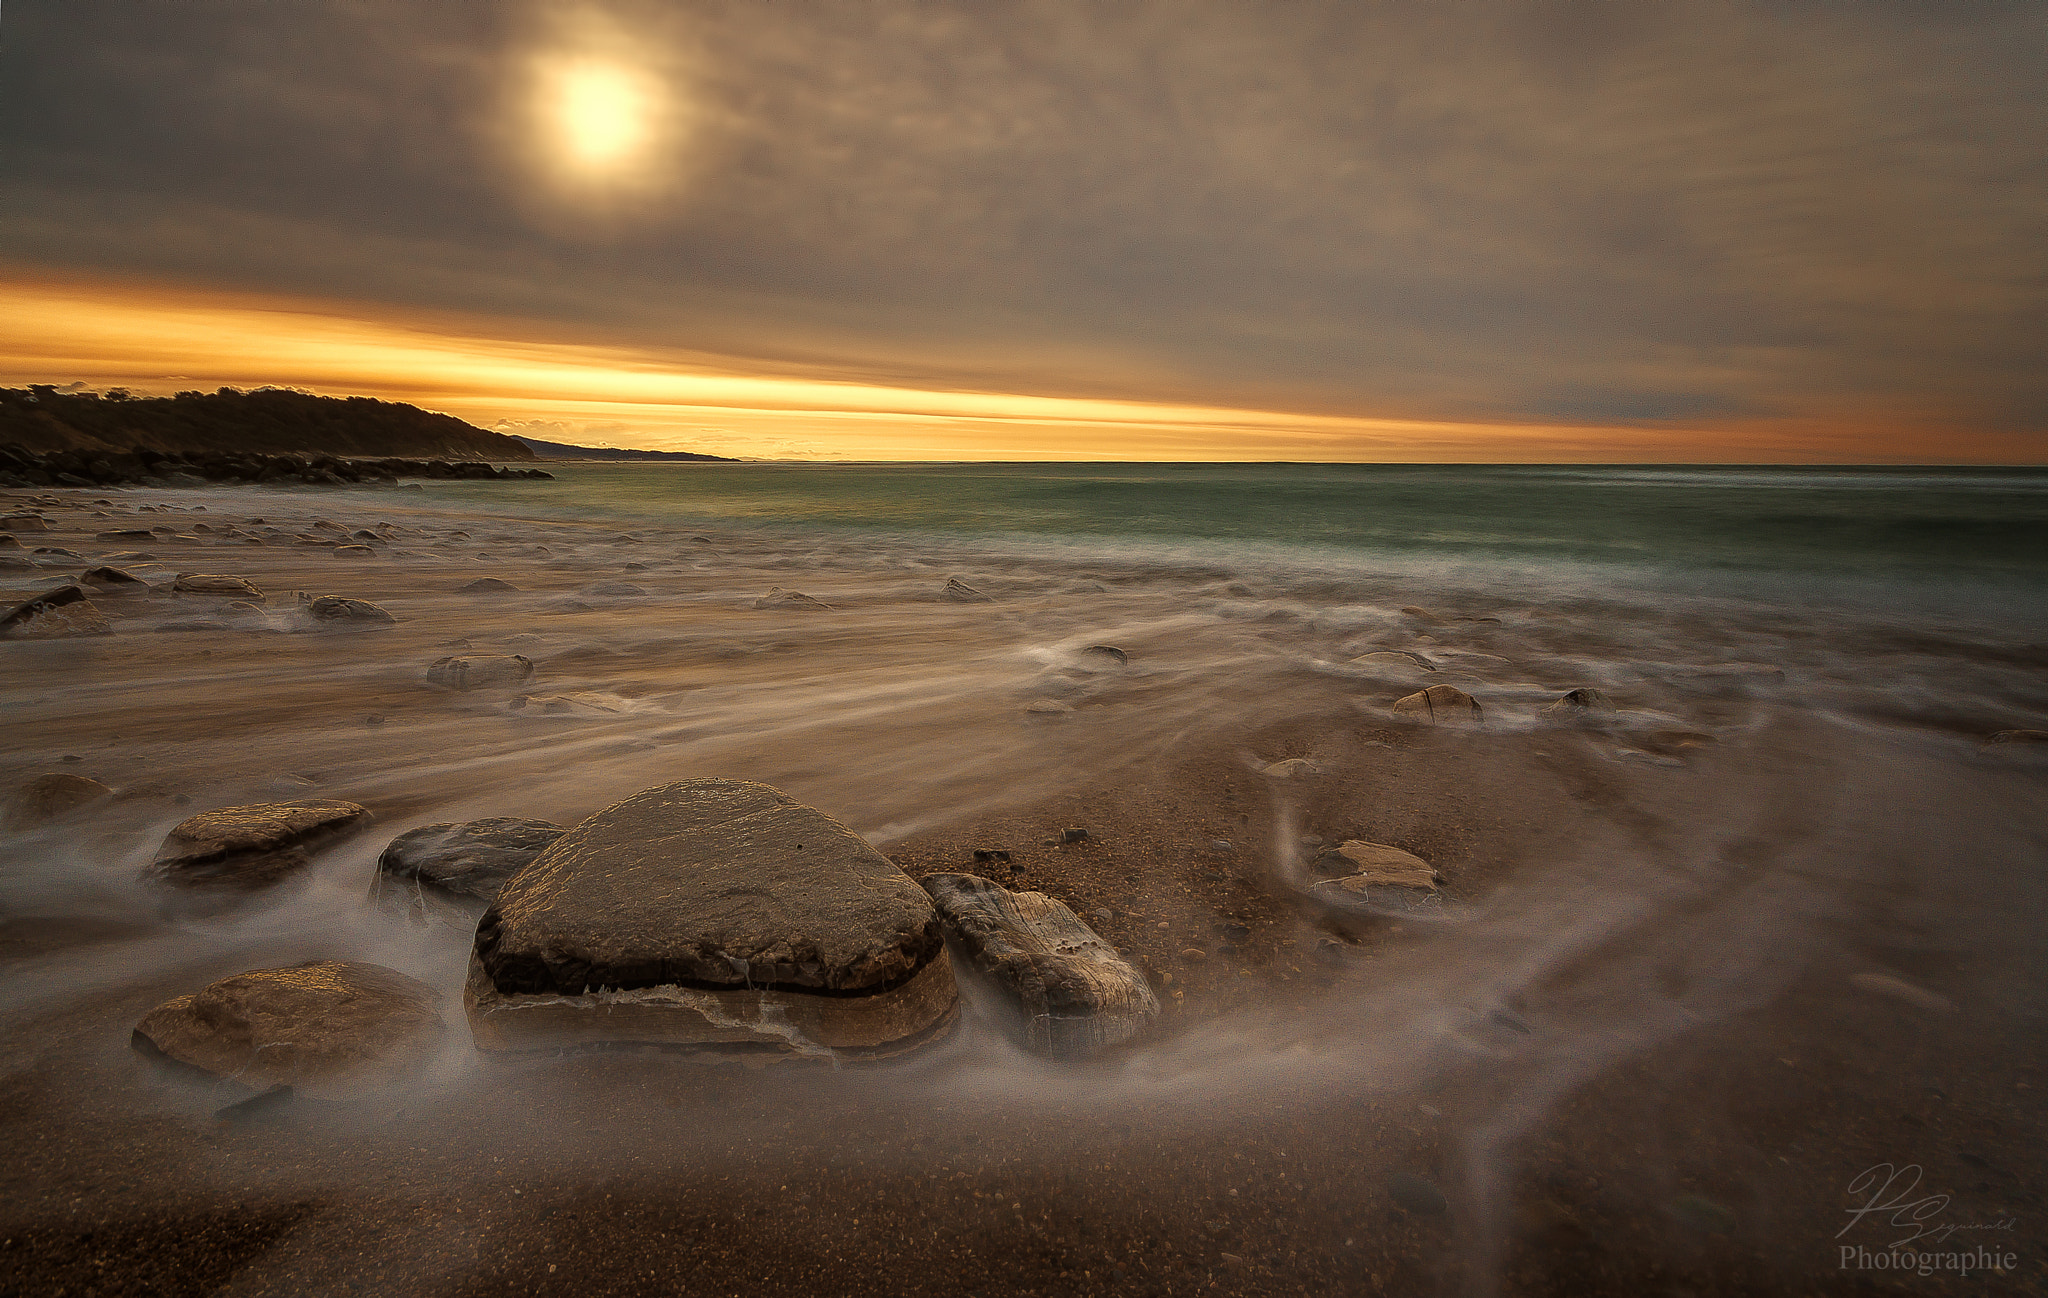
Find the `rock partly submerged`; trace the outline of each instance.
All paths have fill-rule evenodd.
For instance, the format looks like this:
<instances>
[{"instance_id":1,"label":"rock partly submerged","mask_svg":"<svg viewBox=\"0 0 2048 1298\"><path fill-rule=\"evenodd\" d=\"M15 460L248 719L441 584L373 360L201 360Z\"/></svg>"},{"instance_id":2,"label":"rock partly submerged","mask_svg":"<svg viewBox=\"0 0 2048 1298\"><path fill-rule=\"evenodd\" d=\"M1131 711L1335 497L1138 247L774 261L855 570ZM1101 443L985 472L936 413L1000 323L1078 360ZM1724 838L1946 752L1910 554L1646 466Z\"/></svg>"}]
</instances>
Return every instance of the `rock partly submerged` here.
<instances>
[{"instance_id":1,"label":"rock partly submerged","mask_svg":"<svg viewBox=\"0 0 2048 1298\"><path fill-rule=\"evenodd\" d=\"M994 602L993 598L961 581L956 577L949 577L942 591L942 597L951 602L974 603Z\"/></svg>"},{"instance_id":2,"label":"rock partly submerged","mask_svg":"<svg viewBox=\"0 0 2048 1298\"><path fill-rule=\"evenodd\" d=\"M237 974L156 1007L135 1028L130 1041L139 1052L262 1089L282 1085L316 1096L341 1096L362 1087L393 1084L419 1070L435 1052L445 1028L433 989L417 980L381 966L350 961L324 961Z\"/></svg>"},{"instance_id":3,"label":"rock partly submerged","mask_svg":"<svg viewBox=\"0 0 2048 1298\"><path fill-rule=\"evenodd\" d=\"M225 808L193 815L170 831L147 872L147 877L166 888L193 893L236 894L253 892L274 884L308 866L317 847L367 824L372 816L362 805L340 800L316 799Z\"/></svg>"},{"instance_id":4,"label":"rock partly submerged","mask_svg":"<svg viewBox=\"0 0 2048 1298\"><path fill-rule=\"evenodd\" d=\"M467 691L485 688L512 687L532 678L534 671L532 660L522 655L476 654L447 656L436 660L427 668L426 677L430 684L457 691Z\"/></svg>"},{"instance_id":5,"label":"rock partly submerged","mask_svg":"<svg viewBox=\"0 0 2048 1298\"><path fill-rule=\"evenodd\" d=\"M1438 892L1438 874L1426 861L1400 848L1358 840L1349 840L1324 853L1311 864L1318 873L1352 872L1311 884L1308 895L1332 910L1364 914L1426 918L1448 918L1460 910Z\"/></svg>"},{"instance_id":6,"label":"rock partly submerged","mask_svg":"<svg viewBox=\"0 0 2048 1298\"><path fill-rule=\"evenodd\" d=\"M380 856L373 892L380 901L396 901L420 916L443 908L443 903L468 913L471 921L499 894L504 884L567 832L562 826L541 820L501 817L462 823L440 823L418 827L395 838Z\"/></svg>"},{"instance_id":7,"label":"rock partly submerged","mask_svg":"<svg viewBox=\"0 0 2048 1298\"><path fill-rule=\"evenodd\" d=\"M1030 1047L1060 1057L1082 1056L1129 1039L1157 1015L1159 1003L1143 976L1061 902L1037 892L1014 893L989 880L973 874L944 873L925 876L921 882L933 900L950 936L959 943L971 966L996 986L1018 1012L1021 1035Z\"/></svg>"},{"instance_id":8,"label":"rock partly submerged","mask_svg":"<svg viewBox=\"0 0 2048 1298\"><path fill-rule=\"evenodd\" d=\"M303 606L306 613L315 623L325 628L340 629L364 629L395 624L397 619L385 609L371 602L340 596L325 595L304 598Z\"/></svg>"},{"instance_id":9,"label":"rock partly submerged","mask_svg":"<svg viewBox=\"0 0 2048 1298\"><path fill-rule=\"evenodd\" d=\"M67 584L20 603L0 614L0 638L29 640L112 634L112 627L104 615L91 601L83 586Z\"/></svg>"},{"instance_id":10,"label":"rock partly submerged","mask_svg":"<svg viewBox=\"0 0 2048 1298\"><path fill-rule=\"evenodd\" d=\"M1602 714L1613 714L1616 710L1614 704L1602 690L1589 687L1571 689L1543 710L1548 719L1565 721L1586 720Z\"/></svg>"},{"instance_id":11,"label":"rock partly submerged","mask_svg":"<svg viewBox=\"0 0 2048 1298\"><path fill-rule=\"evenodd\" d=\"M246 578L225 574L180 573L175 580L171 589L178 594L216 597L264 602L266 597L263 591Z\"/></svg>"},{"instance_id":12,"label":"rock partly submerged","mask_svg":"<svg viewBox=\"0 0 2048 1298\"><path fill-rule=\"evenodd\" d=\"M28 828L45 823L112 796L113 790L98 780L66 773L53 773L40 776L26 784L17 794L7 816L7 825L11 828Z\"/></svg>"},{"instance_id":13,"label":"rock partly submerged","mask_svg":"<svg viewBox=\"0 0 2048 1298\"><path fill-rule=\"evenodd\" d=\"M765 784L699 778L645 790L600 812L563 836L505 884L478 927L465 1001L478 1044L487 1051L648 1042L730 1052L764 1061L795 1057L877 1057L912 1049L943 1034L957 1018L957 993L936 910L922 888L844 825Z\"/></svg>"},{"instance_id":14,"label":"rock partly submerged","mask_svg":"<svg viewBox=\"0 0 2048 1298\"><path fill-rule=\"evenodd\" d=\"M1394 715L1435 725L1454 724L1477 725L1483 722L1483 710L1480 704L1468 694L1449 685L1436 685L1397 700L1391 707Z\"/></svg>"},{"instance_id":15,"label":"rock partly submerged","mask_svg":"<svg viewBox=\"0 0 2048 1298\"><path fill-rule=\"evenodd\" d=\"M770 609L828 611L832 606L804 593L772 586L768 593L754 602L755 609Z\"/></svg>"}]
</instances>

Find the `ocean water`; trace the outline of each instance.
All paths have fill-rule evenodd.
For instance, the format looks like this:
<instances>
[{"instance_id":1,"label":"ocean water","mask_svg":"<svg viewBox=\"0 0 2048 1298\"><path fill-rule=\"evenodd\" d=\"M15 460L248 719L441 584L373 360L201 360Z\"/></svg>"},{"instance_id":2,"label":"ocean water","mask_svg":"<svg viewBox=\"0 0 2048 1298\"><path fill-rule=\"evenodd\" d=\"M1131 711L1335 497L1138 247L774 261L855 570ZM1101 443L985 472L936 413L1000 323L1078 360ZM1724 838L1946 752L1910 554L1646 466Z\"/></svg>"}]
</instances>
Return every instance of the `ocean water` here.
<instances>
[{"instance_id":1,"label":"ocean water","mask_svg":"<svg viewBox=\"0 0 2048 1298\"><path fill-rule=\"evenodd\" d=\"M1915 613L2038 628L2048 621L2048 469L1916 467L1422 466L1255 464L556 464L557 480L512 497L501 483L431 483L436 498L492 510L615 519L627 525L806 530L822 538L908 542L1054 558L1196 563L1254 572L1403 575L1480 593L1510 589L1554 598L1616 589L1733 597L1812 607Z\"/></svg>"}]
</instances>

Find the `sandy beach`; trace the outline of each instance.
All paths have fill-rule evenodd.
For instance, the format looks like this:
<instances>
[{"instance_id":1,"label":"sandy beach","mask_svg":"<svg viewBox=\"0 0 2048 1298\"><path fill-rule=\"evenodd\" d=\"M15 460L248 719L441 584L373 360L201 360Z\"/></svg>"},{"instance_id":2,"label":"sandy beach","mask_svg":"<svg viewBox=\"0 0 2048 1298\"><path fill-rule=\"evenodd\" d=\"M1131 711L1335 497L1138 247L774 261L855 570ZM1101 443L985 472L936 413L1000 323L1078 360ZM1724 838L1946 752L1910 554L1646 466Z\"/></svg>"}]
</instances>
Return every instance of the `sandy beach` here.
<instances>
[{"instance_id":1,"label":"sandy beach","mask_svg":"<svg viewBox=\"0 0 2048 1298\"><path fill-rule=\"evenodd\" d=\"M2039 646L1959 628L1582 594L1568 601L1423 587L1399 573L1346 577L793 530L630 526L558 515L522 484L489 506L404 490L13 492L0 506L48 520L0 580L20 600L94 562L119 564L155 589L96 599L112 634L5 643L5 790L56 771L103 781L112 798L0 837L0 1000L12 1045L0 1076L0 1291L24 1294L1676 1294L2042 1291L2044 788L2038 747L1983 743L2038 703ZM509 815L573 824L639 789L699 775L767 782L846 823L912 875L968 870L1061 899L1144 973L1163 1009L1139 1038L1088 1062L1053 1062L1018 1047L989 988L968 981L957 1031L886 1064L750 1068L651 1049L484 1059L469 1044L460 995L470 933L381 908L368 896L379 852L414 825ZM129 1049L133 1024L164 999L242 970L331 957L375 961L434 986L451 1031L430 1069L404 1086L222 1118L248 1089L168 1075ZM170 827L203 809L315 796L363 803L375 823L321 852L305 874L225 914L166 916L140 875ZM1311 894L1317 853L1347 839L1397 845L1436 869L1441 895L1412 916L1340 911ZM1864 1270L1842 1252L1938 1228L1944 1251L1983 1245L2012 1263L1964 1279ZM456 652L524 654L535 674L515 687L454 693L427 683L428 664ZM1390 707L1427 683L1454 683L1485 707L1481 726L1420 725ZM1851 1186L1880 1164L1918 1170L1906 1202L1948 1196L1906 1228ZM297 594L370 600L396 621L353 631L316 625ZM1611 693L1620 711L1596 726L1559 722L1549 705L1585 685ZM264 602L170 593L182 573L243 576ZM803 591L828 609L756 608L772 587ZM1353 661L1373 651L1424 655L1434 673ZM948 601L949 577L990 599Z\"/></svg>"}]
</instances>

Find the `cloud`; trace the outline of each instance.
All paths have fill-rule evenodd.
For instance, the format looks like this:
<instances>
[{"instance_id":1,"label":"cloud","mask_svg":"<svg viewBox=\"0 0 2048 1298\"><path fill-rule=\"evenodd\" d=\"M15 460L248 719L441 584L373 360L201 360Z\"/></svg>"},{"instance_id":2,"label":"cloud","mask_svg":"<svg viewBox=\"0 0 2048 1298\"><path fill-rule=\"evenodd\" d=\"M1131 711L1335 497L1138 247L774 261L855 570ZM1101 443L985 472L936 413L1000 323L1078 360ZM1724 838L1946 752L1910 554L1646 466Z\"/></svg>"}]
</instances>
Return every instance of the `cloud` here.
<instances>
[{"instance_id":1,"label":"cloud","mask_svg":"<svg viewBox=\"0 0 2048 1298\"><path fill-rule=\"evenodd\" d=\"M155 277L420 310L500 314L624 345L695 349L850 381L1437 420L1693 420L1777 411L1822 418L1901 410L1928 424L2040 429L2048 409L2048 181L2038 164L2048 14L2022 5L1920 10L1715 6L933 5L147 6L80 1L9 12L12 255L46 268ZM618 31L668 106L644 194L580 204L539 157L526 101L534 59Z\"/></svg>"}]
</instances>

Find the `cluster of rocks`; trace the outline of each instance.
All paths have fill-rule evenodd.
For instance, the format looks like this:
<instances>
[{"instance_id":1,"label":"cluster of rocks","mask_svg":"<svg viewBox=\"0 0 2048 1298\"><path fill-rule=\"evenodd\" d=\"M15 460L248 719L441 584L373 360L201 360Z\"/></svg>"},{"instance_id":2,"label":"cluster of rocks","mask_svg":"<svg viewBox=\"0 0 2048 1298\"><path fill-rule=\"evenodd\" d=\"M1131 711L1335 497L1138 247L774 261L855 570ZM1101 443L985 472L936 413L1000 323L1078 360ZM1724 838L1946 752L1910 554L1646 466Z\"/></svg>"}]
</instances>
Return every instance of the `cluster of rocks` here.
<instances>
[{"instance_id":1,"label":"cluster of rocks","mask_svg":"<svg viewBox=\"0 0 2048 1298\"><path fill-rule=\"evenodd\" d=\"M248 483L302 485L397 484L401 478L456 479L550 479L554 476L541 469L499 468L487 463L394 458L352 459L323 454L301 455L227 451L176 453L137 447L118 453L71 449L39 453L17 444L0 445L0 487L64 486L82 488L128 485L153 486L193 486L211 483Z\"/></svg>"},{"instance_id":2,"label":"cluster of rocks","mask_svg":"<svg viewBox=\"0 0 2048 1298\"><path fill-rule=\"evenodd\" d=\"M572 828L517 817L424 826L397 837L381 855L373 895L383 904L431 921L475 924L463 1004L476 1047L491 1052L652 1043L756 1060L889 1058L945 1038L961 1014L953 952L1003 996L1015 1034L1044 1053L1073 1058L1131 1038L1159 1011L1146 979L1059 901L959 873L913 879L843 824L765 784L702 778L642 790ZM325 961L240 974L157 1007L136 1028L132 1043L145 1054L255 1085L340 1088L392 1080L437 1050L443 1027L433 991L398 972L350 962ZM274 885L306 868L316 848L369 823L366 808L322 799L223 809L192 817L171 831L148 876L169 897L233 898Z\"/></svg>"}]
</instances>

